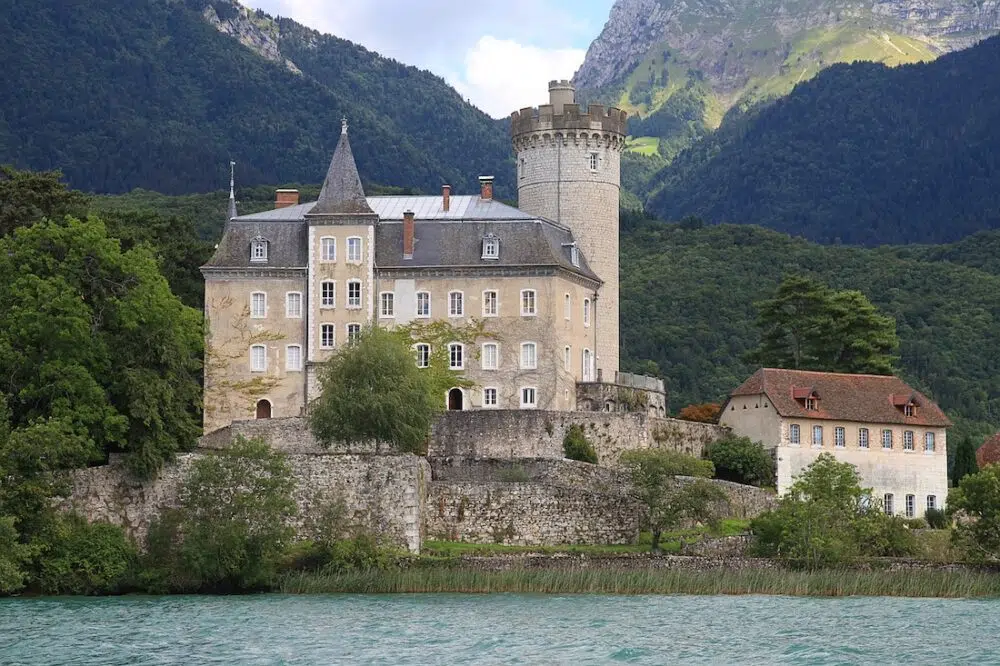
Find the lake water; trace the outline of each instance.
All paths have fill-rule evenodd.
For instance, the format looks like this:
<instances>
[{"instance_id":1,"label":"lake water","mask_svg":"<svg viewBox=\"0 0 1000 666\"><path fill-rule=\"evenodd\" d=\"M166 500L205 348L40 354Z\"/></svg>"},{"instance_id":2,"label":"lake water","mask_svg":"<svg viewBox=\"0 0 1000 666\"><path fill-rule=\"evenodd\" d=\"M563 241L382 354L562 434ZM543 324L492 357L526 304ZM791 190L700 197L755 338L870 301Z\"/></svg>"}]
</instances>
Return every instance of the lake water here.
<instances>
[{"instance_id":1,"label":"lake water","mask_svg":"<svg viewBox=\"0 0 1000 666\"><path fill-rule=\"evenodd\" d=\"M312 596L265 595L240 597L139 597L96 599L0 599L0 665L14 666L210 664L285 665L340 664L720 664L889 664L1000 663L1000 601L986 601L867 598L825 599L752 596L730 597L649 596L645 597L500 595Z\"/></svg>"}]
</instances>

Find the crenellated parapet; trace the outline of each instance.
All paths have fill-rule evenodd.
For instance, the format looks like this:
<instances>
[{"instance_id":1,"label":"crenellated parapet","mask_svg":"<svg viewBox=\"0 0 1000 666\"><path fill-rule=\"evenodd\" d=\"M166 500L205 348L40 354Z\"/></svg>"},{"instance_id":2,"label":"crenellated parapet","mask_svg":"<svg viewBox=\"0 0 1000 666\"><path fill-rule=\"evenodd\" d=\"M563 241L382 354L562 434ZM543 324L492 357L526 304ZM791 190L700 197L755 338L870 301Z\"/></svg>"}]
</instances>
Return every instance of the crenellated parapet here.
<instances>
[{"instance_id":1,"label":"crenellated parapet","mask_svg":"<svg viewBox=\"0 0 1000 666\"><path fill-rule=\"evenodd\" d=\"M577 103L565 103L559 108L554 104L543 105L536 108L528 107L511 114L511 132L515 150L556 141L598 143L617 150L624 149L628 113L614 107L608 108L599 104L590 104L584 112Z\"/></svg>"}]
</instances>

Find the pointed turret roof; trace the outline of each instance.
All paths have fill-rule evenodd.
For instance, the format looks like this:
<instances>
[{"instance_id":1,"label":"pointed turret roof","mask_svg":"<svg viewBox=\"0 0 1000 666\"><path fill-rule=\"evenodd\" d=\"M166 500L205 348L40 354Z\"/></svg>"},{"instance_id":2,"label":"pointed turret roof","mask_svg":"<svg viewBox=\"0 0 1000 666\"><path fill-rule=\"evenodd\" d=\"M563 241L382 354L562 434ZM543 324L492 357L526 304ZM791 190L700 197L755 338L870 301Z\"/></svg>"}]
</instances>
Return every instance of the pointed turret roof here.
<instances>
[{"instance_id":1,"label":"pointed turret roof","mask_svg":"<svg viewBox=\"0 0 1000 666\"><path fill-rule=\"evenodd\" d=\"M317 202L307 215L375 215L367 201L356 166L347 132L347 123L345 118L342 122L342 132L333 156Z\"/></svg>"}]
</instances>

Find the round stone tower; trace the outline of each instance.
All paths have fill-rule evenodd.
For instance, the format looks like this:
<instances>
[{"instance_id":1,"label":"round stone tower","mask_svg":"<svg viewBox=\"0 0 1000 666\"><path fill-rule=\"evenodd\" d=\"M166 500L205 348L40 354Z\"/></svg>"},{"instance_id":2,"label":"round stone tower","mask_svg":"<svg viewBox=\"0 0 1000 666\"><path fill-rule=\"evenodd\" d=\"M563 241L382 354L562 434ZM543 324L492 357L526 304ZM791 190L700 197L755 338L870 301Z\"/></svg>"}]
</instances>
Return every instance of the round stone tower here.
<instances>
[{"instance_id":1,"label":"round stone tower","mask_svg":"<svg viewBox=\"0 0 1000 666\"><path fill-rule=\"evenodd\" d=\"M557 222L570 229L589 266L604 283L598 294L595 313L597 366L603 381L613 382L619 367L619 214L621 153L625 143L627 113L618 109L592 104L583 112L575 101L575 89L570 81L549 82L549 103L536 109L526 108L512 114L512 139L517 161L518 207L525 212Z\"/></svg>"}]
</instances>

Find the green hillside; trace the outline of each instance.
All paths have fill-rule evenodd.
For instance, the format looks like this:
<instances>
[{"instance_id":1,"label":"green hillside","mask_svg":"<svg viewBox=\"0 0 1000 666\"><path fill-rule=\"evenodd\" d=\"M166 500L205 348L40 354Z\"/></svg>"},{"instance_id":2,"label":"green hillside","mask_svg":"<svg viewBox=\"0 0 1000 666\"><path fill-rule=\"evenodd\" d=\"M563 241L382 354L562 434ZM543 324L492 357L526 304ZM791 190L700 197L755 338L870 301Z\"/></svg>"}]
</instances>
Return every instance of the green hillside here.
<instances>
[{"instance_id":1,"label":"green hillside","mask_svg":"<svg viewBox=\"0 0 1000 666\"><path fill-rule=\"evenodd\" d=\"M1000 227L1000 80L985 73L1000 71L1000 38L992 38L970 49L947 55L931 63L893 68L867 63L834 66L767 108L748 115L733 115L716 134L686 150L653 179L659 189L648 200L647 209L658 217L671 220L694 214L712 222L753 223L819 241L872 245L951 242L982 229Z\"/></svg>"},{"instance_id":2,"label":"green hillside","mask_svg":"<svg viewBox=\"0 0 1000 666\"><path fill-rule=\"evenodd\" d=\"M277 20L241 8L231 0L9 0L0 14L0 87L5 91L0 110L0 162L35 169L61 168L72 186L88 191L120 192L139 187L173 194L218 189L228 180L228 160L236 160L238 180L245 185L288 181L317 182L325 172L345 115L349 120L360 170L375 182L434 190L447 181L459 191L473 191L478 174L495 173L500 195L508 191L513 170L509 140L502 124L471 106L441 78L385 58L349 42L313 32L286 19ZM268 59L262 47L252 49L216 29L206 16L236 27L259 40L275 39L281 56Z\"/></svg>"},{"instance_id":3,"label":"green hillside","mask_svg":"<svg viewBox=\"0 0 1000 666\"><path fill-rule=\"evenodd\" d=\"M959 263L977 264L980 258L974 244L915 248L823 246L751 225L722 225L699 228L697 224L670 225L645 222L622 237L622 343L625 369L648 371L652 360L668 382L671 410L696 402L718 401L755 369L741 358L758 344L755 303L771 296L785 273L806 274L839 289L860 289L884 312L895 318L901 342L901 366L905 379L930 394L961 423L961 430L985 434L1000 425L1000 305L1000 274ZM1000 245L1000 231L979 238Z\"/></svg>"}]
</instances>

